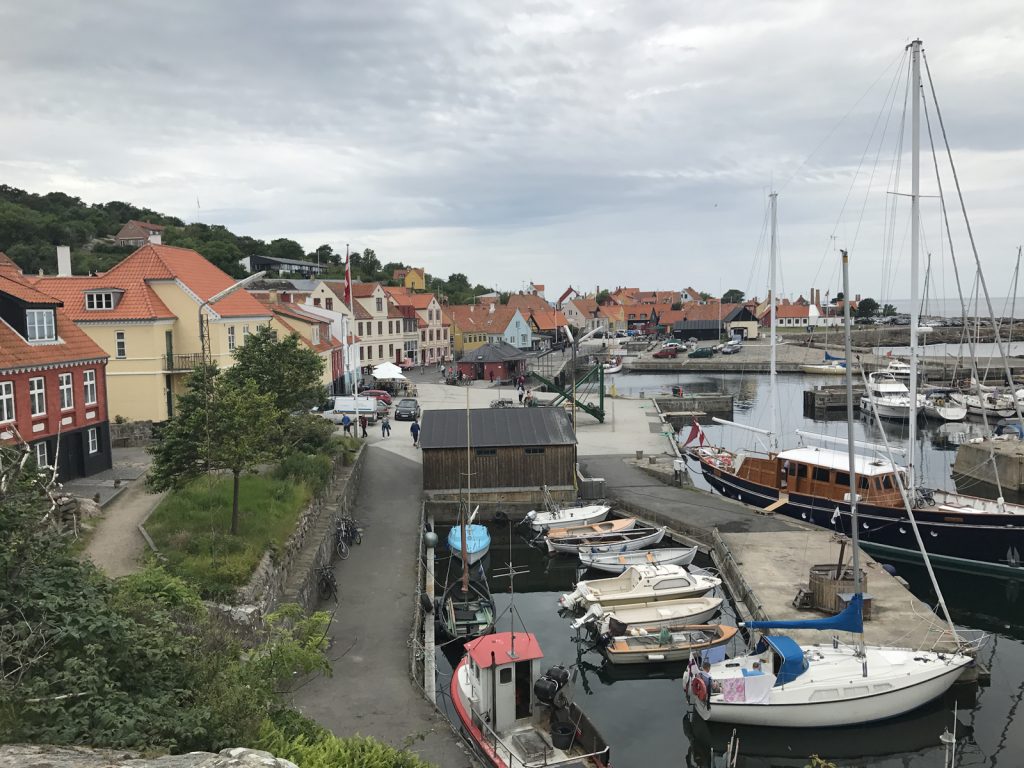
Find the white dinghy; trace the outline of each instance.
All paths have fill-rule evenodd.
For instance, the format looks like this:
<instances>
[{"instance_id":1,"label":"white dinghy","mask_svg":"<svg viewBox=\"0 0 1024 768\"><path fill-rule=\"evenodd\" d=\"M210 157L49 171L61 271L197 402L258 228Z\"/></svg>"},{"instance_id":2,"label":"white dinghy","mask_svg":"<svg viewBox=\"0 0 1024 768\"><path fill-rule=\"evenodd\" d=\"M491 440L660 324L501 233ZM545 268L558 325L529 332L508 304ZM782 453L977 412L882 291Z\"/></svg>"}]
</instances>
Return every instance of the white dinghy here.
<instances>
[{"instance_id":1,"label":"white dinghy","mask_svg":"<svg viewBox=\"0 0 1024 768\"><path fill-rule=\"evenodd\" d=\"M602 504L561 507L551 496L547 486L542 486L541 490L544 496L544 510L532 510L526 514L522 522L528 523L533 530L539 533L545 532L553 528L561 528L599 523L605 520L611 509L609 505Z\"/></svg>"},{"instance_id":2,"label":"white dinghy","mask_svg":"<svg viewBox=\"0 0 1024 768\"><path fill-rule=\"evenodd\" d=\"M588 568L614 573L621 573L631 566L638 565L672 565L687 566L692 562L697 550L697 546L685 548L667 548L633 552L611 553L580 551L579 555L582 565Z\"/></svg>"},{"instance_id":3,"label":"white dinghy","mask_svg":"<svg viewBox=\"0 0 1024 768\"><path fill-rule=\"evenodd\" d=\"M699 597L641 603L619 606L611 606L606 609L600 604L592 604L585 614L572 622L572 628L577 629L586 625L594 625L600 634L621 634L632 627L643 627L649 631L682 623L693 624L705 624L721 610L724 598L703 596Z\"/></svg>"}]
</instances>

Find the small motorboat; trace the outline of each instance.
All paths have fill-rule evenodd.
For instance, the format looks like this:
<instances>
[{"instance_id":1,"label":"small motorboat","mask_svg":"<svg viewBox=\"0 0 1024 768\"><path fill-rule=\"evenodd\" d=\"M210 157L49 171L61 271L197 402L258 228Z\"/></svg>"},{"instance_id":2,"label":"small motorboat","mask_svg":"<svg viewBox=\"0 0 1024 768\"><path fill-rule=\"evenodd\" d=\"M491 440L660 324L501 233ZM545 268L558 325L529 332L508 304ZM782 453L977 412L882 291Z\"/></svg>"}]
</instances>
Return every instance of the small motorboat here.
<instances>
[{"instance_id":1,"label":"small motorboat","mask_svg":"<svg viewBox=\"0 0 1024 768\"><path fill-rule=\"evenodd\" d=\"M544 511L532 511L528 512L525 519L534 531L540 533L555 527L561 528L569 526L589 525L603 521L612 509L609 505L583 505Z\"/></svg>"},{"instance_id":2,"label":"small motorboat","mask_svg":"<svg viewBox=\"0 0 1024 768\"><path fill-rule=\"evenodd\" d=\"M461 559L465 559L468 564L476 563L484 557L489 550L490 542L490 536L486 526L471 523L465 526L465 557L463 557L462 532L462 525L454 525L449 533L447 541L449 548L453 554Z\"/></svg>"},{"instance_id":3,"label":"small motorboat","mask_svg":"<svg viewBox=\"0 0 1024 768\"><path fill-rule=\"evenodd\" d=\"M604 375L609 375L621 372L623 365L622 358L611 358L609 361L603 364L603 371Z\"/></svg>"},{"instance_id":4,"label":"small motorboat","mask_svg":"<svg viewBox=\"0 0 1024 768\"><path fill-rule=\"evenodd\" d=\"M461 727L486 765L496 768L544 766L563 766L577 768L609 768L610 748L583 711L567 695L570 672L562 666L552 666L541 674L543 655L535 635L525 632L498 632L467 642L465 656L458 662L450 683L451 699Z\"/></svg>"},{"instance_id":5,"label":"small motorboat","mask_svg":"<svg viewBox=\"0 0 1024 768\"><path fill-rule=\"evenodd\" d=\"M615 664L638 664L683 661L689 658L692 652L701 651L728 643L737 633L736 626L718 625L674 625L662 626L650 632L644 627L631 628L626 634L618 636L608 636L604 638L606 643L602 649L609 661Z\"/></svg>"},{"instance_id":6,"label":"small motorboat","mask_svg":"<svg viewBox=\"0 0 1024 768\"><path fill-rule=\"evenodd\" d=\"M572 622L573 630L588 625L595 627L599 634L624 635L629 628L644 627L648 632L660 630L661 626L671 626L681 624L699 624L708 623L721 609L724 598L703 596L703 597L648 602L605 608L599 604L592 604L585 614Z\"/></svg>"},{"instance_id":7,"label":"small motorboat","mask_svg":"<svg viewBox=\"0 0 1024 768\"><path fill-rule=\"evenodd\" d=\"M562 607L570 609L585 608L596 602L606 609L610 606L659 601L690 597L699 597L721 585L721 579L702 573L692 574L684 567L673 565L642 565L631 567L619 575L611 578L586 581L580 581L573 592L561 596L559 602Z\"/></svg>"},{"instance_id":8,"label":"small motorboat","mask_svg":"<svg viewBox=\"0 0 1024 768\"><path fill-rule=\"evenodd\" d=\"M661 542L667 531L667 527L656 528L645 526L617 532L571 537L547 537L546 544L550 554L561 552L575 554L606 554L632 552L654 546Z\"/></svg>"},{"instance_id":9,"label":"small motorboat","mask_svg":"<svg viewBox=\"0 0 1024 768\"><path fill-rule=\"evenodd\" d=\"M624 532L633 529L639 520L634 517L624 517L591 524L556 527L552 527L547 530L547 538L552 539L564 539Z\"/></svg>"},{"instance_id":10,"label":"small motorboat","mask_svg":"<svg viewBox=\"0 0 1024 768\"><path fill-rule=\"evenodd\" d=\"M687 566L692 562L697 550L697 546L686 548L668 548L634 552L613 553L598 553L590 551L583 551L579 553L581 563L588 568L614 573L622 573L625 569L634 565L674 565Z\"/></svg>"}]
</instances>

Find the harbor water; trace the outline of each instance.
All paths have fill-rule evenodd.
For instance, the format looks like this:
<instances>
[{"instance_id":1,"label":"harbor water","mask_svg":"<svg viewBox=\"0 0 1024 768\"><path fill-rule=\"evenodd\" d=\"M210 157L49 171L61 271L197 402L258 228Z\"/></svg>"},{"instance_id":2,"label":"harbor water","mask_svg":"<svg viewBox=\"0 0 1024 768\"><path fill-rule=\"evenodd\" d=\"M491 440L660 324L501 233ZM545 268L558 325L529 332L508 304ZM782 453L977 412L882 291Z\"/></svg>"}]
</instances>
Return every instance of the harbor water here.
<instances>
[{"instance_id":1,"label":"harbor water","mask_svg":"<svg viewBox=\"0 0 1024 768\"><path fill-rule=\"evenodd\" d=\"M814 753L845 767L939 768L947 764L941 734L956 729L956 765L1011 768L1024 764L1024 713L1019 712L1024 693L1024 597L1021 583L939 571L939 579L956 624L989 632L992 636L978 658L991 670L991 683L956 686L946 697L904 717L871 726L818 730L738 728L741 758L738 766L805 767ZM498 630L525 629L537 635L548 664L575 664L573 695L611 745L615 768L648 768L660 766L718 766L733 727L706 724L688 711L681 682L682 665L613 666L570 626L570 618L559 615L557 599L579 579L576 559L566 555L551 557L529 542L522 529L492 523L492 545L487 566L499 616ZM726 391L736 395L735 420L765 427L770 423L767 376L681 375L616 375L614 381L619 394L654 393L677 383L692 391ZM801 415L801 391L815 381L797 376L779 378L783 445L796 445L795 429L845 436L845 422L815 422ZM920 468L928 484L952 488L948 470L954 455L958 429L924 426L919 434ZM437 650L438 705L453 718L448 692L455 655L451 647ZM923 567L900 563L896 567L920 599L933 606L935 598ZM756 444L751 433L728 427L708 426L708 438L732 446ZM515 580L514 612L509 610L508 580L493 577L510 562L529 571ZM886 424L884 433L894 445L906 445L906 425ZM859 420L855 427L858 438L878 442L880 434L876 425ZM440 551L435 572L440 582L453 577L456 569ZM588 572L583 578L601 578L607 574ZM735 622L730 611L722 621Z\"/></svg>"}]
</instances>

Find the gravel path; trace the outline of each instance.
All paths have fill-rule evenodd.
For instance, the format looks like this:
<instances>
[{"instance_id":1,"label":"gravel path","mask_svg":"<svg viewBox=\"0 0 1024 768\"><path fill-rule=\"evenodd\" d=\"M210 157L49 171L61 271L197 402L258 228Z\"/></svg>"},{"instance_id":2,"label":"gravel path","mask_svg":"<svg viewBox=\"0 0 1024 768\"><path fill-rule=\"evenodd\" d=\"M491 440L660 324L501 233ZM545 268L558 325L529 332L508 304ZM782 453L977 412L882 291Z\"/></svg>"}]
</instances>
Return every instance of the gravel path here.
<instances>
[{"instance_id":1,"label":"gravel path","mask_svg":"<svg viewBox=\"0 0 1024 768\"><path fill-rule=\"evenodd\" d=\"M141 567L140 558L145 548L145 541L137 527L157 505L165 493L152 494L145 487L145 477L141 476L134 480L127 489L107 505L85 550L86 555L109 577L115 578L137 572Z\"/></svg>"}]
</instances>

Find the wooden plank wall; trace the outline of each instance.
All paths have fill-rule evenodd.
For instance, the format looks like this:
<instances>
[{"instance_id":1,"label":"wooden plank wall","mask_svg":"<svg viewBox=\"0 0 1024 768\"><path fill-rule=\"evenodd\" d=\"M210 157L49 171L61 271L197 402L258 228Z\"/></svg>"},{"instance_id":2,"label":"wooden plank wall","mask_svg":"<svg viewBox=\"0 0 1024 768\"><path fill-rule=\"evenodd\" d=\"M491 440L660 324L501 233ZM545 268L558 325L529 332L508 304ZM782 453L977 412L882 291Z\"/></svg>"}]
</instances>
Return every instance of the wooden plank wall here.
<instances>
[{"instance_id":1,"label":"wooden plank wall","mask_svg":"<svg viewBox=\"0 0 1024 768\"><path fill-rule=\"evenodd\" d=\"M542 485L572 485L575 461L575 445L570 445L544 446L544 453L527 453L532 447L504 447L493 449L472 449L471 467L473 488L538 487ZM423 449L423 490L457 489L466 486L466 448L447 449ZM479 455L478 450L486 451L493 450L495 455Z\"/></svg>"}]
</instances>

